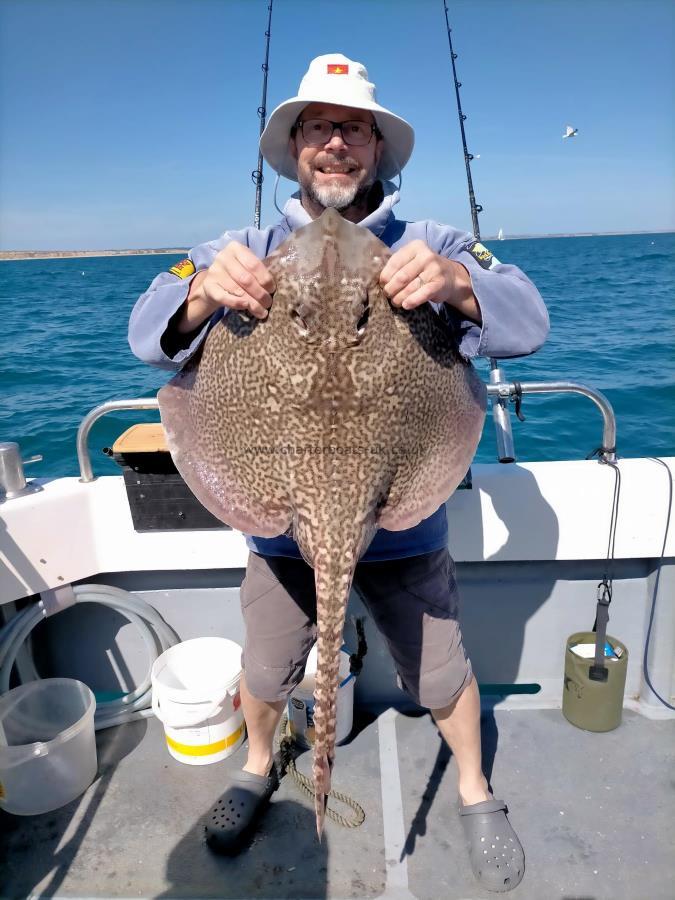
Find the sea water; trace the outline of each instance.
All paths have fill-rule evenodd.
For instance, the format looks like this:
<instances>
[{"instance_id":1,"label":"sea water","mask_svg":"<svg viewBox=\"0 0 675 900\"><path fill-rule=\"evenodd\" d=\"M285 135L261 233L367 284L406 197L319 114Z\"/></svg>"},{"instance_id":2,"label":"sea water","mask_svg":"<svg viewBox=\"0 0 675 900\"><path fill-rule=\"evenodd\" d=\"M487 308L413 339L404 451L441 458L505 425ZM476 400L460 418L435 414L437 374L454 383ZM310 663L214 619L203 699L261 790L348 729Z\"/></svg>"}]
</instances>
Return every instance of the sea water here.
<instances>
[{"instance_id":1,"label":"sea water","mask_svg":"<svg viewBox=\"0 0 675 900\"><path fill-rule=\"evenodd\" d=\"M551 335L542 349L528 357L504 361L503 368L507 380L575 380L604 392L617 416L617 452L622 456L675 455L675 233L485 241L501 262L516 264L536 283L551 315ZM143 255L138 256L1 261L3 327L0 342L0 441L18 440L24 457L41 453L44 461L27 466L26 476L52 477L77 474L76 430L84 415L103 401L154 396L170 374L139 362L127 347L127 322L134 303L156 274L169 268L181 256ZM580 395L541 395L523 399L524 423L511 417L518 461L581 459L601 444L602 419L594 404ZM101 452L133 422L157 420L157 412L109 414L93 427L90 443L94 474L119 474L116 464ZM492 419L488 416L476 461L495 462L496 450ZM479 360L478 368L487 381L488 364Z\"/></svg>"}]
</instances>

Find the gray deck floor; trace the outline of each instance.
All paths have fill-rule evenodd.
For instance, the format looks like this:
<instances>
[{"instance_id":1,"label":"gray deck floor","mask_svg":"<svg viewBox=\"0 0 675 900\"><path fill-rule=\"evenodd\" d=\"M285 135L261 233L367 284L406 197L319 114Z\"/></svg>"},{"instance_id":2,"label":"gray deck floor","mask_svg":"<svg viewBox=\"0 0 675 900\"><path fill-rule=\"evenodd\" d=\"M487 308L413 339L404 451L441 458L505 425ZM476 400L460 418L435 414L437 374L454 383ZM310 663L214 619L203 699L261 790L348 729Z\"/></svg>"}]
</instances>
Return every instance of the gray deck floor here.
<instances>
[{"instance_id":1,"label":"gray deck floor","mask_svg":"<svg viewBox=\"0 0 675 900\"><path fill-rule=\"evenodd\" d=\"M351 897L430 898L482 898L496 896L477 887L470 870L456 809L455 762L443 748L430 716L404 716L389 710L378 719L360 722L350 743L338 749L333 785L356 799L367 811L364 826L350 831L328 821L322 845L316 841L312 805L286 777L250 847L234 860L214 856L202 842L203 819L222 789L227 769L242 765L244 749L220 764L198 767L183 766L167 754L160 725L154 718L98 733L99 776L83 797L63 809L42 816L18 817L0 813L0 897L346 898ZM672 835L675 819L673 780L675 721L651 721L626 710L621 728L606 734L592 734L573 728L558 711L498 711L483 716L484 765L496 795L509 801L512 822L523 842L528 862L524 882L509 895L515 899L672 900L675 869ZM309 771L308 753L298 759L298 768Z\"/></svg>"}]
</instances>

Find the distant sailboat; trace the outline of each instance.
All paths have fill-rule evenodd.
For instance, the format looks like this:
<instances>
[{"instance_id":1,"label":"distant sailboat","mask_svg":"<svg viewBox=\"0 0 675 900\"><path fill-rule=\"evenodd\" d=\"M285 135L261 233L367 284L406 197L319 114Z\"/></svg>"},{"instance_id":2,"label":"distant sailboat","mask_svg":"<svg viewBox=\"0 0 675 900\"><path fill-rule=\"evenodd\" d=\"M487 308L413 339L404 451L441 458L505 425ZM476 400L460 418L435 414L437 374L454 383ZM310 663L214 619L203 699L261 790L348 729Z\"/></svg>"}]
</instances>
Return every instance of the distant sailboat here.
<instances>
[{"instance_id":1,"label":"distant sailboat","mask_svg":"<svg viewBox=\"0 0 675 900\"><path fill-rule=\"evenodd\" d=\"M503 230L501 227L498 232L498 240L504 240L504 235Z\"/></svg>"}]
</instances>

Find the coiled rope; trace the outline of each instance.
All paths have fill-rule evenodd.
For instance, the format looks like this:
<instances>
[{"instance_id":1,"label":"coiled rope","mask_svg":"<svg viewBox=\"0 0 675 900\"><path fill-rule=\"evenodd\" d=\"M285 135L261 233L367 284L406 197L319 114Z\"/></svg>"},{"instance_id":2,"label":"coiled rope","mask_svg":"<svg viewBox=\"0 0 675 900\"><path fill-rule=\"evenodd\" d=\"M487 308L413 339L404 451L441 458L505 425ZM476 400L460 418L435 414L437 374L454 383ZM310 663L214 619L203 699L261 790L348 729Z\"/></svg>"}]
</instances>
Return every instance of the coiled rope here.
<instances>
[{"instance_id":1,"label":"coiled rope","mask_svg":"<svg viewBox=\"0 0 675 900\"><path fill-rule=\"evenodd\" d=\"M313 801L316 796L312 780L297 770L295 759L300 754L300 749L294 740L289 726L288 717L284 714L281 720L278 733L278 746L282 773L289 772L300 791ZM365 820L365 811L357 802L345 794L332 789L328 796L352 809L354 814L352 819L342 815L328 805L326 809L326 815L330 820L343 827L350 828L356 828L361 826Z\"/></svg>"}]
</instances>

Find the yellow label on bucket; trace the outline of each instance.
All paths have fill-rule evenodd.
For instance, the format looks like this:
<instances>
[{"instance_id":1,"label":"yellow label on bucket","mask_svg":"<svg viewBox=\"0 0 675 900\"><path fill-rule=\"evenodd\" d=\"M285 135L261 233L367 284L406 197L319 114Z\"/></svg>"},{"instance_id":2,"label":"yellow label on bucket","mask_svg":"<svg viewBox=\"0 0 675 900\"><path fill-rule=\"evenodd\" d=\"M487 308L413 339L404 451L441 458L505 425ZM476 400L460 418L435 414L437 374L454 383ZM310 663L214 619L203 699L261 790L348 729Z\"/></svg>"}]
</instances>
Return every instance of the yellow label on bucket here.
<instances>
[{"instance_id":1,"label":"yellow label on bucket","mask_svg":"<svg viewBox=\"0 0 675 900\"><path fill-rule=\"evenodd\" d=\"M204 745L191 745L177 742L166 734L166 740L168 745L177 752L189 756L204 756L218 753L230 747L239 739L245 727L243 723L236 731L223 740Z\"/></svg>"}]
</instances>

